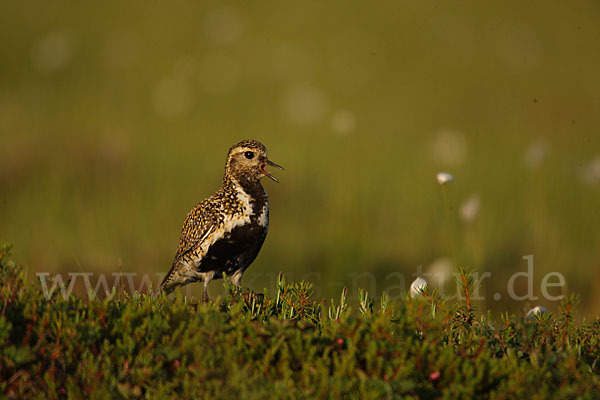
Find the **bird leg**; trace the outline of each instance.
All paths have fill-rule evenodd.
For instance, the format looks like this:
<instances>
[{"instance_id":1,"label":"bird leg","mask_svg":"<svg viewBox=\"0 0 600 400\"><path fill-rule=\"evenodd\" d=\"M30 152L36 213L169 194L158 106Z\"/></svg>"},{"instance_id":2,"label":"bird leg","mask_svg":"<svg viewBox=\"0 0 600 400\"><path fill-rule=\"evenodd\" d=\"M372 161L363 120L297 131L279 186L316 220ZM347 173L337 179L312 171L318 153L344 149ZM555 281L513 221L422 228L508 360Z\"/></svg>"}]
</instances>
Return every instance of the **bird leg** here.
<instances>
[{"instance_id":1,"label":"bird leg","mask_svg":"<svg viewBox=\"0 0 600 400\"><path fill-rule=\"evenodd\" d=\"M209 298L207 288L208 284L208 280L206 280L204 281L203 294L202 301L206 303L210 302L209 301Z\"/></svg>"},{"instance_id":2,"label":"bird leg","mask_svg":"<svg viewBox=\"0 0 600 400\"><path fill-rule=\"evenodd\" d=\"M214 275L214 271L210 272L201 274L201 278L203 283L203 294L202 301L206 303L209 302L209 298L207 288L209 282L213 279Z\"/></svg>"},{"instance_id":3,"label":"bird leg","mask_svg":"<svg viewBox=\"0 0 600 400\"><path fill-rule=\"evenodd\" d=\"M239 289L241 285L241 281L243 274L244 270L240 269L236 271L235 271L231 278L231 282L236 286L237 286Z\"/></svg>"}]
</instances>

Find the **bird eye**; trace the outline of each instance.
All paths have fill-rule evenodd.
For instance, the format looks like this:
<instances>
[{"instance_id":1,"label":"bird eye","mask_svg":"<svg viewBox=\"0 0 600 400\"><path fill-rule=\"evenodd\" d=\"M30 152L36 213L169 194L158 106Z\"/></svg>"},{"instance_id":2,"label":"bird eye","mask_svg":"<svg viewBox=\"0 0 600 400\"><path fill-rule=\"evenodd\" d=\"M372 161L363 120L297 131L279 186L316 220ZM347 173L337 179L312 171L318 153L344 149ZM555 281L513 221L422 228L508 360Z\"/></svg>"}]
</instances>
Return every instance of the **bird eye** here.
<instances>
[{"instance_id":1,"label":"bird eye","mask_svg":"<svg viewBox=\"0 0 600 400\"><path fill-rule=\"evenodd\" d=\"M244 154L247 159L252 159L254 156L254 152L250 151L246 151Z\"/></svg>"}]
</instances>

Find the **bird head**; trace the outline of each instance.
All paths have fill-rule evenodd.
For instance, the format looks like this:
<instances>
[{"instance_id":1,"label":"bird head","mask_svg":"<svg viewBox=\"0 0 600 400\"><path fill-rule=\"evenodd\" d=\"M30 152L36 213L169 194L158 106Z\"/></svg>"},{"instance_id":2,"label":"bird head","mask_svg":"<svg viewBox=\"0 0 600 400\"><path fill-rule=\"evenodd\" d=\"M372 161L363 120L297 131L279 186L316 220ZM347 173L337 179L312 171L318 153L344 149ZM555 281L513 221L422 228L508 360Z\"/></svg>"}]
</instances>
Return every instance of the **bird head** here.
<instances>
[{"instance_id":1,"label":"bird head","mask_svg":"<svg viewBox=\"0 0 600 400\"><path fill-rule=\"evenodd\" d=\"M278 183L276 178L270 172L265 169L268 165L282 169L284 168L269 160L267 154L267 150L263 144L254 140L245 140L236 144L230 148L227 158L225 176L229 176L234 178L239 181L254 181L258 182L262 177L266 176Z\"/></svg>"}]
</instances>

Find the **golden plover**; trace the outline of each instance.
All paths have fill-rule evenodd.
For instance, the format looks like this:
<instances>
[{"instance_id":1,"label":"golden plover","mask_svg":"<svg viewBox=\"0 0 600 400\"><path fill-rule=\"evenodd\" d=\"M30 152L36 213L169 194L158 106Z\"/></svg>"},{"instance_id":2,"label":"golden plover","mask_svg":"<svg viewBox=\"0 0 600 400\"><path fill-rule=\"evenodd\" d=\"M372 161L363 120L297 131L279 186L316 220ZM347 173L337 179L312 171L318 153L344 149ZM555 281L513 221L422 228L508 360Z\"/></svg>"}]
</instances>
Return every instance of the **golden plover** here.
<instances>
[{"instance_id":1,"label":"golden plover","mask_svg":"<svg viewBox=\"0 0 600 400\"><path fill-rule=\"evenodd\" d=\"M222 278L224 273L229 276L234 284L239 286L244 272L257 256L267 234L269 214L269 199L260 182L261 177L267 176L276 182L278 181L264 168L268 165L284 169L267 158L267 151L264 145L255 140L244 140L231 147L227 156L223 181L219 189L211 196L201 202L189 212L185 220L175 257L171 268L161 284L161 289L169 293L178 286L194 282L202 281L204 286L203 300L208 301L207 285L213 279Z\"/></svg>"}]
</instances>

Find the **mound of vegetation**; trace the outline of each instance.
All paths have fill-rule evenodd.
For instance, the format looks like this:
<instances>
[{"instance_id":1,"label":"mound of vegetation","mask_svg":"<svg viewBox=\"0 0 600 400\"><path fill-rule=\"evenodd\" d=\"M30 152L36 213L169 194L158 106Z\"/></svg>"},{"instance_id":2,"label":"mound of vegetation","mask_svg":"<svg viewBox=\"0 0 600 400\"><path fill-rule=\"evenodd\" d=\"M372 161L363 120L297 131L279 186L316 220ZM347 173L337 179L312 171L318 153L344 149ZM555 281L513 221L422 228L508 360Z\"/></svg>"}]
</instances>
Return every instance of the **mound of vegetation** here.
<instances>
[{"instance_id":1,"label":"mound of vegetation","mask_svg":"<svg viewBox=\"0 0 600 400\"><path fill-rule=\"evenodd\" d=\"M229 286L226 298L206 304L192 304L184 299L144 294L115 294L104 300L84 301L74 296L66 300L58 294L47 300L38 286L25 281L22 269L8 258L9 246L0 248L0 393L9 398L338 398L600 398L599 356L600 320L573 322L573 297L565 299L558 315L542 315L532 320L505 316L497 323L487 315L479 315L470 307L468 275L462 274L464 299L451 304L442 302L433 292L400 302L390 302L385 296L377 303L361 292L359 306L354 310L347 305L345 290L339 300L317 301L311 298L311 286L307 282L287 283L282 277L273 296L238 291Z\"/></svg>"}]
</instances>

